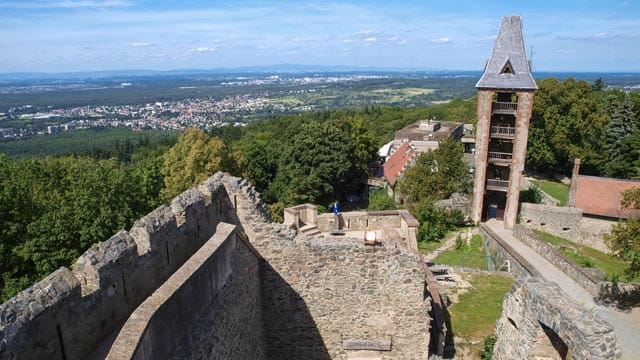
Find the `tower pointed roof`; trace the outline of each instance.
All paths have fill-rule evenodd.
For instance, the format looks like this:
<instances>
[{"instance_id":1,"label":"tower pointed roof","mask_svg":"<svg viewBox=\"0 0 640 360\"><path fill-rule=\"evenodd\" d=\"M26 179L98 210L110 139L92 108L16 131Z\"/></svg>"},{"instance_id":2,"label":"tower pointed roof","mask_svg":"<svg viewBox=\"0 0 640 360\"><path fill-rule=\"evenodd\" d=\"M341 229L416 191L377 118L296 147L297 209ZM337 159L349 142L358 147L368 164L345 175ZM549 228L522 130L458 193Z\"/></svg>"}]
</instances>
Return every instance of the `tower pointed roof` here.
<instances>
[{"instance_id":1,"label":"tower pointed roof","mask_svg":"<svg viewBox=\"0 0 640 360\"><path fill-rule=\"evenodd\" d=\"M531 73L529 63L527 62L520 16L517 15L503 16L500 28L498 32L491 57L488 61L482 76L476 85L476 88L503 89L525 89L536 90L537 86Z\"/></svg>"}]
</instances>

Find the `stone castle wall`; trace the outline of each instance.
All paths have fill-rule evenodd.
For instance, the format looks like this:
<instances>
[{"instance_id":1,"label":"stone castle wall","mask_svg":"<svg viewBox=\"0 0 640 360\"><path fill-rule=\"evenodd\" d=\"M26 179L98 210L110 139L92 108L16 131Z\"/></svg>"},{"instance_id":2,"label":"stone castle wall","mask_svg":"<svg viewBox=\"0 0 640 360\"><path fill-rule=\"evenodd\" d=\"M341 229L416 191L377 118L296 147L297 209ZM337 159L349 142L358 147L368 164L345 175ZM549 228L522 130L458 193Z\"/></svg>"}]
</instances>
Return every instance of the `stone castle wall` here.
<instances>
[{"instance_id":1,"label":"stone castle wall","mask_svg":"<svg viewBox=\"0 0 640 360\"><path fill-rule=\"evenodd\" d=\"M585 245L599 250L605 252L611 252L603 240L605 234L609 233L613 221L584 217L581 209L570 207L561 207L550 205L522 203L520 214L520 223L532 229L540 230L569 240L576 243Z\"/></svg>"},{"instance_id":2,"label":"stone castle wall","mask_svg":"<svg viewBox=\"0 0 640 360\"><path fill-rule=\"evenodd\" d=\"M497 341L495 345L493 360L544 358L548 359L561 358L569 353L573 359L615 359L621 357L621 350L616 339L615 331L613 327L565 295L556 284L537 278L526 278L519 281L510 293L505 296L502 315L496 324Z\"/></svg>"},{"instance_id":3,"label":"stone castle wall","mask_svg":"<svg viewBox=\"0 0 640 360\"><path fill-rule=\"evenodd\" d=\"M216 232L188 261L134 311L120 332L106 359L161 359L174 358L178 359L195 358L218 359L265 359L265 348L262 320L261 291L259 271L260 256L236 234L234 225L220 223Z\"/></svg>"},{"instance_id":4,"label":"stone castle wall","mask_svg":"<svg viewBox=\"0 0 640 360\"><path fill-rule=\"evenodd\" d=\"M576 282L593 296L598 296L600 292L600 283L603 279L597 277L593 274L579 266L569 259L564 256L561 252L549 244L539 238L529 229L521 225L514 226L514 236L543 257L560 270Z\"/></svg>"},{"instance_id":5,"label":"stone castle wall","mask_svg":"<svg viewBox=\"0 0 640 360\"><path fill-rule=\"evenodd\" d=\"M269 359L339 359L358 358L399 359L427 359L429 345L430 301L425 295L424 271L419 255L400 243L390 242L374 247L365 246L362 238L354 239L347 236L321 236L307 237L297 233L288 226L265 222L261 209L255 203L238 200L237 215L252 243L265 260L261 266L264 329ZM243 179L229 178L226 182L227 191L239 198L251 198L255 192ZM353 344L371 348L387 344L390 339L390 350L352 350Z\"/></svg>"},{"instance_id":6,"label":"stone castle wall","mask_svg":"<svg viewBox=\"0 0 640 360\"><path fill-rule=\"evenodd\" d=\"M209 181L176 197L169 206L163 205L136 222L130 231L121 231L109 239L89 249L77 261L72 271L66 268L60 269L0 306L0 359L29 358L56 359L83 359L92 351L110 334L127 319L130 313L159 286L214 233L219 222L230 220L230 205L222 184Z\"/></svg>"},{"instance_id":7,"label":"stone castle wall","mask_svg":"<svg viewBox=\"0 0 640 360\"><path fill-rule=\"evenodd\" d=\"M362 240L342 237L312 238L297 237L292 241L288 240L274 241L256 247L268 260L268 267L263 273L263 292L265 328L270 359L318 358L345 359L360 352L346 349L343 342L349 340L381 342L391 341L390 351L378 351L376 357L382 359L424 359L428 358L429 338L429 302L424 295L425 282L419 256L393 246L377 247L365 247Z\"/></svg>"},{"instance_id":8,"label":"stone castle wall","mask_svg":"<svg viewBox=\"0 0 640 360\"><path fill-rule=\"evenodd\" d=\"M0 306L0 359L78 359L85 358L110 335L119 332L111 358L159 358L211 358L230 359L255 358L297 358L322 359L372 356L383 359L427 359L429 344L429 301L425 294L424 271L419 256L401 244L392 241L376 247L365 247L361 239L302 236L288 226L268 222L265 209L254 189L244 180L218 173L196 189L191 189L173 200L171 207L162 206L135 223L130 231L122 231L82 255L73 270L62 268ZM228 223L237 227L231 236ZM240 238L245 232L249 239Z\"/></svg>"}]
</instances>

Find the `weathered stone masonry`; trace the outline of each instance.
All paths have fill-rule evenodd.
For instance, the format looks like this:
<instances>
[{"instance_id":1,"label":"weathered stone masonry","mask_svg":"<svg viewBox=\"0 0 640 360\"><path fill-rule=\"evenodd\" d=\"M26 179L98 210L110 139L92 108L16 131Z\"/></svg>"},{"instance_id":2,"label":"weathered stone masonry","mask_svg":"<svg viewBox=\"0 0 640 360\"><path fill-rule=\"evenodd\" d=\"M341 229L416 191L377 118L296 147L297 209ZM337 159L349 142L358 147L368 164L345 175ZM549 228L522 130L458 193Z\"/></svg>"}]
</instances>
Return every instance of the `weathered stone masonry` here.
<instances>
[{"instance_id":1,"label":"weathered stone masonry","mask_svg":"<svg viewBox=\"0 0 640 360\"><path fill-rule=\"evenodd\" d=\"M189 190L174 199L170 207L162 206L135 223L130 231L121 231L108 240L91 248L77 260L73 272L66 268L62 268L0 306L0 359L83 359L127 318L131 312L161 284L200 246L213 234L218 223L224 220L229 221L228 207L216 202L223 199L224 187L209 181L197 189Z\"/></svg>"},{"instance_id":2,"label":"weathered stone masonry","mask_svg":"<svg viewBox=\"0 0 640 360\"><path fill-rule=\"evenodd\" d=\"M613 327L587 310L572 301L567 301L566 296L556 284L536 278L520 279L511 293L506 295L503 307L503 313L496 325L497 342L494 349L494 359L499 360L505 359L562 358L570 351L572 359L614 359L620 357L620 351ZM554 353L559 357L552 357Z\"/></svg>"},{"instance_id":3,"label":"weathered stone masonry","mask_svg":"<svg viewBox=\"0 0 640 360\"><path fill-rule=\"evenodd\" d=\"M62 268L0 307L0 358L84 358L129 317L111 350L113 358L156 358L168 352L170 358L271 359L299 358L320 359L372 356L383 359L426 359L429 345L429 301L425 299L424 278L419 257L400 244L389 242L374 248L365 247L361 239L322 237L308 238L285 226L265 221L265 209L257 193L242 179L217 174L197 189L187 191L173 201L171 208L163 206L138 221L129 232L124 231L83 254L73 271ZM349 350L354 344L383 346L382 350ZM220 222L234 224L238 229L229 233L229 226ZM251 241L242 238L244 231Z\"/></svg>"}]
</instances>

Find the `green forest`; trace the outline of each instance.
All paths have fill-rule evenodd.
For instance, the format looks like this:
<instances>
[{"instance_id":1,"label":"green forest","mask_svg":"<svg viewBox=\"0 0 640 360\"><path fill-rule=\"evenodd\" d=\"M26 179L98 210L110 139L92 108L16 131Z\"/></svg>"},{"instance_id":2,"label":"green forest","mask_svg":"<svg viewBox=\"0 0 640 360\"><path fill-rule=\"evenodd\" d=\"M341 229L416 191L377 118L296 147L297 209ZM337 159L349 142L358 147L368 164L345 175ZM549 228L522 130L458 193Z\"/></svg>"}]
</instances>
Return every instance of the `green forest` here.
<instances>
[{"instance_id":1,"label":"green forest","mask_svg":"<svg viewBox=\"0 0 640 360\"><path fill-rule=\"evenodd\" d=\"M408 108L371 106L358 109L330 110L280 116L238 127L221 127L208 132L190 128L179 136L173 133L136 132L120 128L70 132L50 137L0 143L0 229L0 301L4 301L61 266L71 266L76 258L94 244L106 240L120 229L128 229L136 219L219 170L247 178L261 192L275 220L280 221L284 207L309 201L327 208L334 200L346 205L347 194L365 195L369 166L380 146L392 139L395 131L421 119L430 118L471 123L475 121L475 98L453 100L445 104ZM587 174L632 178L640 177L640 94L603 89L602 83L549 78L541 81L535 97L527 162L530 169L551 174L570 172L574 157L581 157ZM451 192L469 191L470 177L461 159L461 145L446 141L439 150L420 156L413 171L399 184L409 200L408 206L421 221L435 217L431 201L447 197ZM444 230L429 227L425 221L422 231L425 240Z\"/></svg>"}]
</instances>

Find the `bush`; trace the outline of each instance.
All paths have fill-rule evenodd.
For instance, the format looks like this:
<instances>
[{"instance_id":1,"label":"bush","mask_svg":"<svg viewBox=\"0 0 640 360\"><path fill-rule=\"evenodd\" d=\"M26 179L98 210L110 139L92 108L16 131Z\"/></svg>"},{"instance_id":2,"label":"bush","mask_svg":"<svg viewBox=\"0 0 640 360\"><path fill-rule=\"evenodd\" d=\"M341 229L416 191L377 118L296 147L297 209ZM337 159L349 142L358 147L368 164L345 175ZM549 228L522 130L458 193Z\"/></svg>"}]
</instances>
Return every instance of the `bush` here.
<instances>
[{"instance_id":1,"label":"bush","mask_svg":"<svg viewBox=\"0 0 640 360\"><path fill-rule=\"evenodd\" d=\"M496 336L494 335L489 335L484 341L484 342L483 348L480 353L480 358L483 360L491 360L493 357L494 347L497 340Z\"/></svg>"},{"instance_id":2,"label":"bush","mask_svg":"<svg viewBox=\"0 0 640 360\"><path fill-rule=\"evenodd\" d=\"M275 202L277 203L267 205L268 210L271 217L272 221L276 223L280 223L284 222L284 211L285 205L281 202Z\"/></svg>"},{"instance_id":3,"label":"bush","mask_svg":"<svg viewBox=\"0 0 640 360\"><path fill-rule=\"evenodd\" d=\"M458 250L463 250L467 248L467 246L466 242L462 237L459 233L455 240L455 249Z\"/></svg>"},{"instance_id":4,"label":"bush","mask_svg":"<svg viewBox=\"0 0 640 360\"><path fill-rule=\"evenodd\" d=\"M444 238L449 231L456 229L457 226L464 223L464 215L459 211L450 211L436 210L432 202L427 200L422 202L417 208L414 215L420 223L419 232L418 236L420 241L439 241Z\"/></svg>"},{"instance_id":5,"label":"bush","mask_svg":"<svg viewBox=\"0 0 640 360\"><path fill-rule=\"evenodd\" d=\"M539 204L542 202L542 195L541 191L537 187L533 186L526 190L522 190L520 193L520 202L526 203L530 203Z\"/></svg>"},{"instance_id":6,"label":"bush","mask_svg":"<svg viewBox=\"0 0 640 360\"><path fill-rule=\"evenodd\" d=\"M367 210L375 211L376 210L393 210L397 209L397 207L394 199L388 196L386 189L377 189L372 191L371 192L369 198L369 204Z\"/></svg>"}]
</instances>

